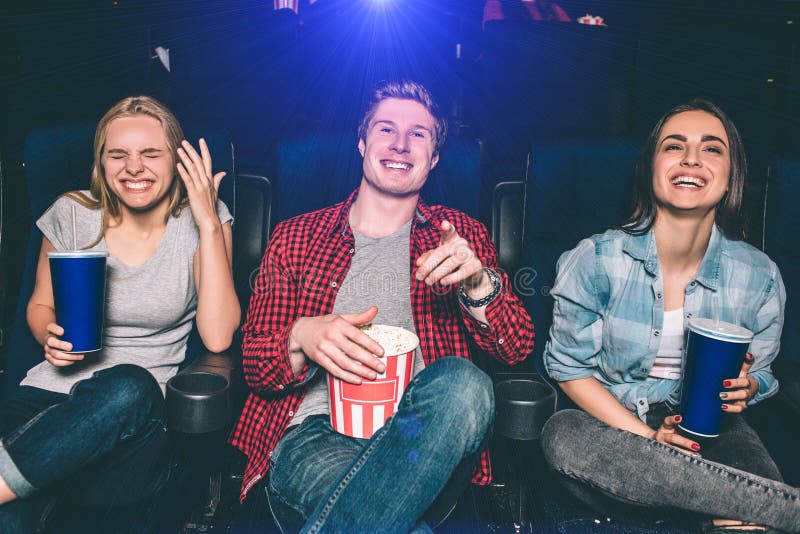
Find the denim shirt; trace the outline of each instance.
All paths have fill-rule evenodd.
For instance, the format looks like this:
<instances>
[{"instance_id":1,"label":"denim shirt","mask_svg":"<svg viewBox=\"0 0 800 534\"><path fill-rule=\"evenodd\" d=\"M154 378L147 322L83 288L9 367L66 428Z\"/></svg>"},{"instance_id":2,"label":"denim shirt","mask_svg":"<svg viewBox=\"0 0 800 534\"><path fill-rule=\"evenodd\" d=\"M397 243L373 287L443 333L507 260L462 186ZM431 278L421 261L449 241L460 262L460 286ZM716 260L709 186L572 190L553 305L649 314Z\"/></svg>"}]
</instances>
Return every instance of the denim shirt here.
<instances>
[{"instance_id":1,"label":"denim shirt","mask_svg":"<svg viewBox=\"0 0 800 534\"><path fill-rule=\"evenodd\" d=\"M545 350L545 365L551 377L559 382L594 376L626 407L643 418L651 404L679 398L680 381L648 377L660 345L664 316L663 283L653 230L637 237L618 230L609 230L580 242L576 248L563 254L558 261L558 273L551 293L555 299L553 323ZM773 395L778 391L778 383L771 371L771 364L778 353L784 317L785 291L778 268L765 254L745 242L729 240L714 226L706 253L697 274L685 288L684 324L693 317L716 318L745 327L755 334L749 350L756 359L749 373L758 381L759 391L750 404Z\"/></svg>"}]
</instances>

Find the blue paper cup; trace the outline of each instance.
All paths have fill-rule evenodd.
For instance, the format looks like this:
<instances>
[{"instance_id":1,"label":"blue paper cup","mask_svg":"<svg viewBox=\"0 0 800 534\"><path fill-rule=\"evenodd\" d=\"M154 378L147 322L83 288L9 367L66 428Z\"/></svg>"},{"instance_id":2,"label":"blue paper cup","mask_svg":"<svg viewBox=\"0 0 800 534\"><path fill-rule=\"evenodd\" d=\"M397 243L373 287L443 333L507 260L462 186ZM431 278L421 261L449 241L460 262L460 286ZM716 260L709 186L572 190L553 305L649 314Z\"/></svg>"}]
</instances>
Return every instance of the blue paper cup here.
<instances>
[{"instance_id":1,"label":"blue paper cup","mask_svg":"<svg viewBox=\"0 0 800 534\"><path fill-rule=\"evenodd\" d=\"M71 353L87 353L102 349L102 341L105 301L107 252L48 252L48 256L50 267L57 323L64 329L62 340L72 343Z\"/></svg>"},{"instance_id":2,"label":"blue paper cup","mask_svg":"<svg viewBox=\"0 0 800 534\"><path fill-rule=\"evenodd\" d=\"M718 395L723 389L722 380L738 377L753 335L750 330L733 324L709 319L690 319L683 366L683 377L680 412L682 420L678 427L691 437L710 438L719 436L719 428L725 413L721 407L723 402Z\"/></svg>"}]
</instances>

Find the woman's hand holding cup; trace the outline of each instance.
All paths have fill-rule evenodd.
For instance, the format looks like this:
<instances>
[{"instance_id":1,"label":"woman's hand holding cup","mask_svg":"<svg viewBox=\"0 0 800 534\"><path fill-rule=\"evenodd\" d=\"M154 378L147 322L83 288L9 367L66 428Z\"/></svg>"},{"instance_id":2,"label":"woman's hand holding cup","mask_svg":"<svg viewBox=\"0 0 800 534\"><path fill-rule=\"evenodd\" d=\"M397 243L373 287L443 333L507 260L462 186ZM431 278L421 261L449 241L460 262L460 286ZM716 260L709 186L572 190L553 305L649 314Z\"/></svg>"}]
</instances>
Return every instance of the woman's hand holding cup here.
<instances>
[{"instance_id":1,"label":"woman's hand holding cup","mask_svg":"<svg viewBox=\"0 0 800 534\"><path fill-rule=\"evenodd\" d=\"M747 407L747 402L751 399L758 393L759 385L757 381L749 375L749 371L756 359L748 351L738 377L724 380L722 385L727 390L720 393L720 399L726 402L722 405L722 409L729 413L742 413Z\"/></svg>"},{"instance_id":2,"label":"woman's hand holding cup","mask_svg":"<svg viewBox=\"0 0 800 534\"><path fill-rule=\"evenodd\" d=\"M658 429L654 430L651 439L661 442L687 454L696 455L701 447L698 443L678 433L677 426L682 420L681 415L673 415L665 418L663 423Z\"/></svg>"},{"instance_id":3,"label":"woman's hand holding cup","mask_svg":"<svg viewBox=\"0 0 800 534\"><path fill-rule=\"evenodd\" d=\"M72 365L76 362L84 359L84 354L72 353L68 353L72 348L72 344L59 338L64 334L64 329L55 323L50 322L46 328L48 334L45 340L44 348L45 350L45 359L53 365L57 367L63 367Z\"/></svg>"}]
</instances>

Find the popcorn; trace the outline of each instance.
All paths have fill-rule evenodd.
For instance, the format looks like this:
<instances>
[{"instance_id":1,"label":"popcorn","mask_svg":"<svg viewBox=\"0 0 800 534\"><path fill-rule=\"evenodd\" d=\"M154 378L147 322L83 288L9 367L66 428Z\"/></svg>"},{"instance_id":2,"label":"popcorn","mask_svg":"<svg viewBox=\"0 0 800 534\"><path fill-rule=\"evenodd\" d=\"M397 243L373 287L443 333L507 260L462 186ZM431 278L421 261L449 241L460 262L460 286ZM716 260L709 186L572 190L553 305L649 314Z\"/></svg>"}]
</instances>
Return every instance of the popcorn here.
<instances>
[{"instance_id":1,"label":"popcorn","mask_svg":"<svg viewBox=\"0 0 800 534\"><path fill-rule=\"evenodd\" d=\"M412 350L418 346L419 340L417 336L411 332L403 328L386 325L369 324L358 327L367 335L383 347L385 356L403 354Z\"/></svg>"}]
</instances>

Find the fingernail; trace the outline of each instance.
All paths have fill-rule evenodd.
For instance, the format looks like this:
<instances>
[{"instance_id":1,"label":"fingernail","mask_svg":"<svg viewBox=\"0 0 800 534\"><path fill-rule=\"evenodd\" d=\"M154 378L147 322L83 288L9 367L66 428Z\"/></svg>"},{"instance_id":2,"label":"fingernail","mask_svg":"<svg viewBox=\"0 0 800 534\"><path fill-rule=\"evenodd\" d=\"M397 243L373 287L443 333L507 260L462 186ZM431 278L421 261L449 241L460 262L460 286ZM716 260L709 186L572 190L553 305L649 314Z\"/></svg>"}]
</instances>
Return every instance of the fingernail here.
<instances>
[{"instance_id":1,"label":"fingernail","mask_svg":"<svg viewBox=\"0 0 800 534\"><path fill-rule=\"evenodd\" d=\"M699 451L701 447L700 445L696 443L692 443L691 448L695 451Z\"/></svg>"},{"instance_id":2,"label":"fingernail","mask_svg":"<svg viewBox=\"0 0 800 534\"><path fill-rule=\"evenodd\" d=\"M724 410L728 410L728 405L726 404L722 404L721 407Z\"/></svg>"},{"instance_id":3,"label":"fingernail","mask_svg":"<svg viewBox=\"0 0 800 534\"><path fill-rule=\"evenodd\" d=\"M723 392L722 391L719 395L720 399L724 400L727 399L728 395L727 393Z\"/></svg>"},{"instance_id":4,"label":"fingernail","mask_svg":"<svg viewBox=\"0 0 800 534\"><path fill-rule=\"evenodd\" d=\"M723 386L726 387L730 387L731 385L731 381L729 380L724 380L723 382Z\"/></svg>"},{"instance_id":5,"label":"fingernail","mask_svg":"<svg viewBox=\"0 0 800 534\"><path fill-rule=\"evenodd\" d=\"M746 353L746 357L745 358L747 362L753 362L755 358L754 357L751 353Z\"/></svg>"},{"instance_id":6,"label":"fingernail","mask_svg":"<svg viewBox=\"0 0 800 534\"><path fill-rule=\"evenodd\" d=\"M682 416L678 415L676 415L674 419L676 423L677 421L678 423L682 421Z\"/></svg>"}]
</instances>

